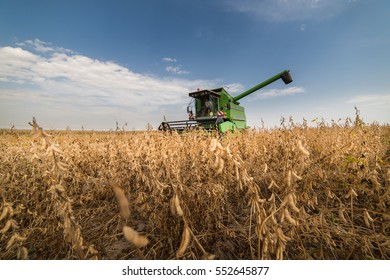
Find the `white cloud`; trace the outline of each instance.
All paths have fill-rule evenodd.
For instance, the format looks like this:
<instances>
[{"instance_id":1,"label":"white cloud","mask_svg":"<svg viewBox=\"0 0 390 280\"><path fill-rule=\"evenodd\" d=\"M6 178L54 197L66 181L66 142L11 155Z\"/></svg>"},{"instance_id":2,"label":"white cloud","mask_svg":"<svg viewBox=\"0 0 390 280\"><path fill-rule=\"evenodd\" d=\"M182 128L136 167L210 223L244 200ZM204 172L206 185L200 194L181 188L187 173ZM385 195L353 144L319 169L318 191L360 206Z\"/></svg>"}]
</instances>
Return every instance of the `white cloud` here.
<instances>
[{"instance_id":1,"label":"white cloud","mask_svg":"<svg viewBox=\"0 0 390 280\"><path fill-rule=\"evenodd\" d=\"M260 20L275 22L282 22L302 20L324 20L340 14L346 7L356 1L346 0L265 0L261 1L255 0L226 0L225 2L228 7L236 11L250 14Z\"/></svg>"},{"instance_id":2,"label":"white cloud","mask_svg":"<svg viewBox=\"0 0 390 280\"><path fill-rule=\"evenodd\" d=\"M233 94L237 94L241 93L245 91L245 89L243 85L238 83L231 83L233 84L229 84L224 87L228 90L228 92Z\"/></svg>"},{"instance_id":3,"label":"white cloud","mask_svg":"<svg viewBox=\"0 0 390 280\"><path fill-rule=\"evenodd\" d=\"M256 100L273 98L287 96L291 96L305 92L305 89L301 87L287 87L289 88L279 89L271 89L263 91L261 94L255 95L251 97L253 99L251 100Z\"/></svg>"},{"instance_id":4,"label":"white cloud","mask_svg":"<svg viewBox=\"0 0 390 280\"><path fill-rule=\"evenodd\" d=\"M184 74L188 74L191 73L185 70L182 70L181 65L177 65L179 66L168 66L164 69L168 72L180 75Z\"/></svg>"},{"instance_id":5,"label":"white cloud","mask_svg":"<svg viewBox=\"0 0 390 280\"><path fill-rule=\"evenodd\" d=\"M177 59L175 58L164 57L163 59L162 57L162 61L165 62L177 62Z\"/></svg>"},{"instance_id":6,"label":"white cloud","mask_svg":"<svg viewBox=\"0 0 390 280\"><path fill-rule=\"evenodd\" d=\"M356 96L348 100L347 103L351 104L355 104L374 105L385 105L390 106L390 94L386 94L382 95L377 94L375 95L362 95Z\"/></svg>"},{"instance_id":7,"label":"white cloud","mask_svg":"<svg viewBox=\"0 0 390 280\"><path fill-rule=\"evenodd\" d=\"M169 65L165 67L165 70L170 73L178 75L188 74L191 72L182 69L183 66L182 65L174 64L178 61L177 60L176 58L165 57L161 60Z\"/></svg>"},{"instance_id":8,"label":"white cloud","mask_svg":"<svg viewBox=\"0 0 390 280\"><path fill-rule=\"evenodd\" d=\"M34 78L35 75L32 74L30 70L39 60L39 57L31 53L20 48L5 47L0 50L0 81L7 82L23 83Z\"/></svg>"},{"instance_id":9,"label":"white cloud","mask_svg":"<svg viewBox=\"0 0 390 280\"><path fill-rule=\"evenodd\" d=\"M198 88L211 88L216 86L216 81L210 80L196 80L169 78L159 78L134 72L129 69L114 62L98 60L66 50L38 40L19 43L19 47L0 47L0 108L1 114L0 119L12 119L13 115L23 115L27 121L33 116L27 114L23 108L28 104L34 104L37 112L48 112L48 108L58 108L59 120L62 113L76 110L79 118L80 123L83 119L92 119L95 115L96 121L104 116L113 118L121 114L129 123L129 127L137 127L144 128L146 124L130 124L132 120L158 122L168 106L180 106L189 102L188 93ZM5 115L4 102L15 104L15 108ZM184 74L189 73L178 66L169 71L176 74ZM34 46L34 51L27 51L28 46ZM47 113L46 117L51 119L51 115Z\"/></svg>"},{"instance_id":10,"label":"white cloud","mask_svg":"<svg viewBox=\"0 0 390 280\"><path fill-rule=\"evenodd\" d=\"M31 48L36 51L40 53L56 52L69 53L74 53L70 50L65 48L59 47L55 47L50 43L42 41L38 39L34 39L36 40L27 40L23 42L19 43L16 43L17 46L24 47L29 49Z\"/></svg>"}]
</instances>

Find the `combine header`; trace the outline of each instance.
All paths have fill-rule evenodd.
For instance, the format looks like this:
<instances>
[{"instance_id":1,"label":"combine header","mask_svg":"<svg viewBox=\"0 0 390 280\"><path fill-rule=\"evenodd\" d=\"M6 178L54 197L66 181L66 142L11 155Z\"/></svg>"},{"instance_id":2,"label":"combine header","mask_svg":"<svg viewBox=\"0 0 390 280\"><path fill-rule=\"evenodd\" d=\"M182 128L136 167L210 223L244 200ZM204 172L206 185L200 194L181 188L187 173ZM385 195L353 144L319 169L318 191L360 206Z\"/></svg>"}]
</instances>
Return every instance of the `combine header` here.
<instances>
[{"instance_id":1,"label":"combine header","mask_svg":"<svg viewBox=\"0 0 390 280\"><path fill-rule=\"evenodd\" d=\"M195 111L194 113L192 106L187 106L187 112L189 116L188 120L176 121L165 121L160 124L159 129L165 131L176 130L180 131L202 127L207 130L217 130L223 133L230 130L242 129L247 128L246 121L245 111L244 107L240 106L239 100L272 83L281 78L285 84L289 84L292 80L289 70L285 70L280 73L257 85L242 93L235 97L233 97L223 88L218 88L211 90L199 90L188 94L194 99Z\"/></svg>"}]
</instances>

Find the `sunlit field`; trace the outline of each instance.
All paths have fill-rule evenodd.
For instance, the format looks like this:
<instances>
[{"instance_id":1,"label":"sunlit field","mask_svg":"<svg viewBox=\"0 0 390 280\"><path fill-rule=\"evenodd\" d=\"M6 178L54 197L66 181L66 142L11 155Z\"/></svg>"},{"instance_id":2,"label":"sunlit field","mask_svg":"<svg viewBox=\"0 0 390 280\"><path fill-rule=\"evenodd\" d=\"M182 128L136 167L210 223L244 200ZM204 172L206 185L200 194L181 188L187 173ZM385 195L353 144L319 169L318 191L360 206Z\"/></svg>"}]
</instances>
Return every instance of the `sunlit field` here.
<instances>
[{"instance_id":1,"label":"sunlit field","mask_svg":"<svg viewBox=\"0 0 390 280\"><path fill-rule=\"evenodd\" d=\"M0 259L256 259L390 259L390 127L386 125L364 124L357 116L356 120L327 124L319 121L314 128L305 123L284 122L280 128L250 130L226 134L222 136L202 131L193 131L180 134L154 131L138 132L102 132L46 131L34 123L32 131L1 130L0 138Z\"/></svg>"}]
</instances>

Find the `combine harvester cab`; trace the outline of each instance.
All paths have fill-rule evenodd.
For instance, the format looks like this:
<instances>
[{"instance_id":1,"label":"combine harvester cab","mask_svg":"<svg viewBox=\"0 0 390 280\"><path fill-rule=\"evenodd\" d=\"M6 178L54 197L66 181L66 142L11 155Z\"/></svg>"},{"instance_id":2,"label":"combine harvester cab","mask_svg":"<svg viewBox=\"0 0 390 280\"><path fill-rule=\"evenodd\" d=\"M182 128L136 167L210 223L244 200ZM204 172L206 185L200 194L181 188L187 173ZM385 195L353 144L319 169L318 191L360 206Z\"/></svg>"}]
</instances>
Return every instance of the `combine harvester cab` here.
<instances>
[{"instance_id":1,"label":"combine harvester cab","mask_svg":"<svg viewBox=\"0 0 390 280\"><path fill-rule=\"evenodd\" d=\"M245 111L244 107L240 106L239 100L276 81L281 78L285 84L291 83L292 79L289 70L285 70L280 73L257 85L251 88L235 97L233 97L223 88L218 88L211 90L199 90L188 94L194 99L195 113L191 105L187 107L187 112L189 115L189 119L180 121L165 121L160 124L159 130L168 131L175 130L180 131L189 130L201 127L207 130L217 130L222 133L239 129L243 129L247 128Z\"/></svg>"}]
</instances>

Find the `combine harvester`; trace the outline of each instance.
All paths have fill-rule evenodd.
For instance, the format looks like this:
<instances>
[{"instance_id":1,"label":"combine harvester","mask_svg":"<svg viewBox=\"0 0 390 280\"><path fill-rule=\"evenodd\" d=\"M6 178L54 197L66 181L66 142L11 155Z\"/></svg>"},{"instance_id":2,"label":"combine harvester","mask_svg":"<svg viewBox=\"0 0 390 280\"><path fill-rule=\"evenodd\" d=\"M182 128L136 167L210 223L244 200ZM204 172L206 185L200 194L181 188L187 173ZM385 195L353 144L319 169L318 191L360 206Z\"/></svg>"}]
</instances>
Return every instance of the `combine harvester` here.
<instances>
[{"instance_id":1,"label":"combine harvester","mask_svg":"<svg viewBox=\"0 0 390 280\"><path fill-rule=\"evenodd\" d=\"M176 130L181 132L181 131L193 129L201 127L207 130L217 130L221 133L247 128L245 111L244 107L240 106L239 100L276 81L281 78L285 84L289 84L292 80L289 70L285 70L280 73L257 85L242 93L235 97L233 97L223 88L219 88L211 90L199 90L188 94L194 99L189 104L195 103L195 116L191 104L187 108L187 112L189 115L189 120L173 121L165 121L160 124L159 130L168 131Z\"/></svg>"}]
</instances>

